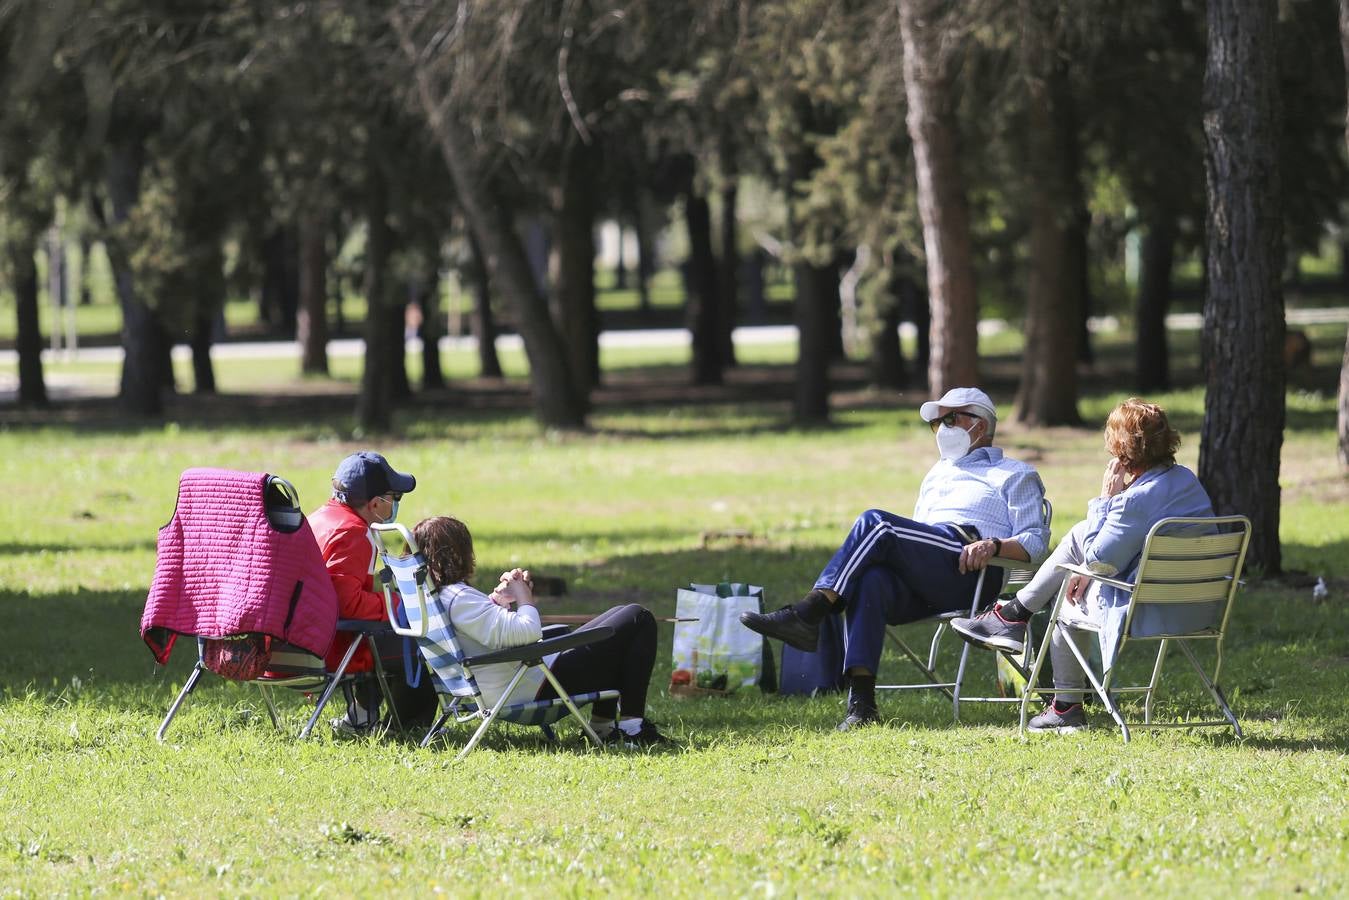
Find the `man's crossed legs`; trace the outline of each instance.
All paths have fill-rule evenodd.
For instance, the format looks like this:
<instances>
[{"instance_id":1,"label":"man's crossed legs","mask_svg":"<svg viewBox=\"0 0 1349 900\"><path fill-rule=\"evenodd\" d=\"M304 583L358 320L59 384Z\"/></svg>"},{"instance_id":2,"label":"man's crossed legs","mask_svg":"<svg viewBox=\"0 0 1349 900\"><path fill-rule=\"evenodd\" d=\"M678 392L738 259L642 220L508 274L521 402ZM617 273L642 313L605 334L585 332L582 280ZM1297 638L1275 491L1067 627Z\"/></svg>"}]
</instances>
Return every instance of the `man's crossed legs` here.
<instances>
[{"instance_id":1,"label":"man's crossed legs","mask_svg":"<svg viewBox=\"0 0 1349 900\"><path fill-rule=\"evenodd\" d=\"M843 612L845 619L845 672L849 677L848 715L839 727L842 731L879 720L875 696L875 678L883 647L885 626L917 621L945 611L968 608L979 572L959 573L958 562L965 540L954 526L922 523L873 508L858 517L845 541L821 573L813 589L799 602L768 614L744 612L740 621L752 630L783 641L803 651L814 652L818 645L819 624L827 614ZM1000 578L986 579L984 597L993 597L1000 586Z\"/></svg>"}]
</instances>

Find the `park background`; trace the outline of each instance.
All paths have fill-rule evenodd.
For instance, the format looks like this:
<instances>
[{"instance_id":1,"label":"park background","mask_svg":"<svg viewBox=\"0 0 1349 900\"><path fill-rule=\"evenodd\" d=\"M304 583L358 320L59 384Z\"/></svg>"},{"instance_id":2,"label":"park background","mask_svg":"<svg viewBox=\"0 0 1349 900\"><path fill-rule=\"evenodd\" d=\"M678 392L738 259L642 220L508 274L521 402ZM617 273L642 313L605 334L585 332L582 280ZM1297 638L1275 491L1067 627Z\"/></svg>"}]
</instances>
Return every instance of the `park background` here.
<instances>
[{"instance_id":1,"label":"park background","mask_svg":"<svg viewBox=\"0 0 1349 900\"><path fill-rule=\"evenodd\" d=\"M1314 0L1139 3L729 2L312 3L0 1L0 454L9 537L0 540L0 889L9 894L525 893L962 894L1036 888L1090 894L1344 893L1349 874L1345 592L1349 589L1345 84L1346 17ZM674 752L600 755L505 727L462 765L409 739L294 742L306 702L290 697L288 730L273 733L255 694L217 681L199 689L162 746L150 736L192 661L183 649L158 673L135 630L180 471L195 464L274 472L295 482L306 509L321 504L337 459L371 445L420 478L401 519L451 512L473 525L483 573L523 563L567 581L555 612L593 611L631 599L669 615L677 585L726 578L764 584L771 605L798 597L861 508L907 510L935 450L916 405L962 382L986 386L1003 412L999 443L1043 472L1061 537L1099 487L1105 413L1134 392L1166 405L1219 509L1251 515L1257 534L1228 645L1224 684L1248 734L1142 733L1127 747L1107 728L1071 740L1020 742L1010 710L967 708L957 728L940 697L882 697L887 727L838 736L841 698L736 697L687 703L667 697L670 632L662 630L652 714L680 743ZM1175 666L1164 687L1170 713L1198 712L1203 692Z\"/></svg>"}]
</instances>

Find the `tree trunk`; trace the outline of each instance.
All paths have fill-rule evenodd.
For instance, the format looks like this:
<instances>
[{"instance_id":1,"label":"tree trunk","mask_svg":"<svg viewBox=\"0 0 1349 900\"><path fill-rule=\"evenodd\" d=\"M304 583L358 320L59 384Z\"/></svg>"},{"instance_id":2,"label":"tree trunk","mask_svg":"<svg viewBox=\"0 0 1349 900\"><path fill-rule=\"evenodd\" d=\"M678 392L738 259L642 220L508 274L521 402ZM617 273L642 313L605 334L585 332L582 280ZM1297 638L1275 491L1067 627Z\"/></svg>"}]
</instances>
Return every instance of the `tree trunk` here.
<instances>
[{"instance_id":1,"label":"tree trunk","mask_svg":"<svg viewBox=\"0 0 1349 900\"><path fill-rule=\"evenodd\" d=\"M1202 338L1205 351L1207 387L1199 457L1199 475L1219 514L1248 515L1253 525L1247 564L1257 573L1276 574L1281 571L1279 470L1285 418L1284 309L1280 280L1284 257L1278 143L1280 120L1276 47L1277 10L1275 0L1209 0L1207 5L1208 49L1204 89L1208 211L1207 224L1208 289L1205 302Z\"/></svg>"},{"instance_id":2,"label":"tree trunk","mask_svg":"<svg viewBox=\"0 0 1349 900\"><path fill-rule=\"evenodd\" d=\"M299 236L300 248L299 307L297 314L297 338L301 352L302 374L329 376L329 366L327 353L328 333L326 309L327 305L327 277L326 232L323 215L308 210L301 218Z\"/></svg>"},{"instance_id":3,"label":"tree trunk","mask_svg":"<svg viewBox=\"0 0 1349 900\"><path fill-rule=\"evenodd\" d=\"M796 390L794 400L794 419L800 425L814 425L827 423L829 419L829 331L835 320L833 309L837 301L837 272L832 266L820 267L801 261L794 266L796 289L795 318L799 334L799 345L796 369Z\"/></svg>"},{"instance_id":4,"label":"tree trunk","mask_svg":"<svg viewBox=\"0 0 1349 900\"><path fill-rule=\"evenodd\" d=\"M398 285L388 283L386 274L386 283L388 290L388 305L385 311L388 321L383 330L384 337L389 343L388 352L391 395L395 406L412 397L411 383L407 375L406 362L406 328L407 302Z\"/></svg>"},{"instance_id":5,"label":"tree trunk","mask_svg":"<svg viewBox=\"0 0 1349 900\"><path fill-rule=\"evenodd\" d=\"M737 323L738 295L738 275L740 264L737 229L738 188L736 174L732 171L725 175L726 181L721 189L720 256L719 273L720 322L722 335L721 358L726 367L737 366L733 334ZM729 168L727 161L728 154L723 154L723 165Z\"/></svg>"},{"instance_id":6,"label":"tree trunk","mask_svg":"<svg viewBox=\"0 0 1349 900\"><path fill-rule=\"evenodd\" d=\"M503 374L496 348L497 329L492 309L490 285L487 270L476 239L470 233L469 240L472 256L473 275L470 279L475 300L471 326L478 345L479 367L480 376L484 378L501 378Z\"/></svg>"},{"instance_id":7,"label":"tree trunk","mask_svg":"<svg viewBox=\"0 0 1349 900\"><path fill-rule=\"evenodd\" d=\"M90 238L82 232L79 238L80 252L79 306L92 306L92 297L89 274L91 266L90 262L93 244Z\"/></svg>"},{"instance_id":8,"label":"tree trunk","mask_svg":"<svg viewBox=\"0 0 1349 900\"><path fill-rule=\"evenodd\" d=\"M441 310L441 285L436 257L432 256L432 267L426 274L426 280L421 292L420 305L423 312L418 334L422 344L422 358L423 374L421 386L423 390L443 390L447 384L441 364L439 341L444 333L444 317Z\"/></svg>"},{"instance_id":9,"label":"tree trunk","mask_svg":"<svg viewBox=\"0 0 1349 900\"><path fill-rule=\"evenodd\" d=\"M194 260L190 280L197 288L195 297L187 298L192 315L189 343L192 354L194 393L211 395L217 391L210 351L215 338L217 325L222 322L226 292L222 236L212 220L209 224L200 222L191 234L197 250L190 256ZM169 358L167 364L171 373L172 362Z\"/></svg>"},{"instance_id":10,"label":"tree trunk","mask_svg":"<svg viewBox=\"0 0 1349 900\"><path fill-rule=\"evenodd\" d=\"M261 305L265 319L274 333L287 339L295 338L297 331L297 319L300 302L300 273L298 241L295 228L288 225L279 225L262 241L263 269L262 301Z\"/></svg>"},{"instance_id":11,"label":"tree trunk","mask_svg":"<svg viewBox=\"0 0 1349 900\"><path fill-rule=\"evenodd\" d=\"M688 318L692 341L692 373L694 383L704 385L719 384L723 382L722 335L717 267L712 247L710 208L706 197L697 191L693 178L686 191L685 214L689 241Z\"/></svg>"},{"instance_id":12,"label":"tree trunk","mask_svg":"<svg viewBox=\"0 0 1349 900\"><path fill-rule=\"evenodd\" d=\"M1338 455L1342 470L1349 474L1349 333L1347 333L1345 349L1340 376L1338 396ZM1344 64L1347 77L1349 77L1349 0L1340 0L1339 26ZM1342 243L1342 279L1349 286L1349 242ZM1349 142L1349 109L1346 113L1346 141Z\"/></svg>"},{"instance_id":13,"label":"tree trunk","mask_svg":"<svg viewBox=\"0 0 1349 900\"><path fill-rule=\"evenodd\" d=\"M203 305L194 310L190 343L194 383L194 394L216 394L216 385L210 352L217 311L213 306Z\"/></svg>"},{"instance_id":14,"label":"tree trunk","mask_svg":"<svg viewBox=\"0 0 1349 900\"><path fill-rule=\"evenodd\" d=\"M1077 211L1074 200L1080 193L1072 150L1071 115L1064 65L1055 63L1052 45L1046 36L1052 24L1038 21L1035 12L1025 10L1027 40L1041 47L1027 46L1028 122L1027 129L1029 172L1029 282L1025 325L1026 337L1016 415L1023 424L1042 426L1081 424L1077 403L1077 360L1082 320L1080 288L1072 263L1073 251L1069 220ZM1049 71L1042 71L1042 60L1050 60Z\"/></svg>"},{"instance_id":15,"label":"tree trunk","mask_svg":"<svg viewBox=\"0 0 1349 900\"><path fill-rule=\"evenodd\" d=\"M45 408L48 404L42 361L42 337L40 332L38 276L34 256L37 246L34 231L16 222L8 248L9 265L16 305L16 349L18 357L19 388L17 401L20 407Z\"/></svg>"},{"instance_id":16,"label":"tree trunk","mask_svg":"<svg viewBox=\"0 0 1349 900\"><path fill-rule=\"evenodd\" d=\"M901 320L901 305L898 296L890 296L882 300L883 308L877 311L879 322L873 327L870 338L869 373L871 384L879 388L898 390L903 389L907 380L903 352L898 331Z\"/></svg>"},{"instance_id":17,"label":"tree trunk","mask_svg":"<svg viewBox=\"0 0 1349 900\"><path fill-rule=\"evenodd\" d=\"M638 255L636 271L639 302L639 309L644 316L649 315L652 309L650 283L656 269L656 251L650 220L652 213L650 209L651 203L645 190L639 187L636 192L634 207L634 229Z\"/></svg>"},{"instance_id":18,"label":"tree trunk","mask_svg":"<svg viewBox=\"0 0 1349 900\"><path fill-rule=\"evenodd\" d=\"M395 325L388 281L388 262L393 238L387 220L387 186L377 163L372 161L368 166L367 203L368 233L365 256L365 290L367 305L364 333L365 350L363 371L357 405L357 419L363 433L386 433L391 430L394 384L392 351L402 332L401 319Z\"/></svg>"},{"instance_id":19,"label":"tree trunk","mask_svg":"<svg viewBox=\"0 0 1349 900\"><path fill-rule=\"evenodd\" d=\"M1158 213L1148 217L1142 241L1137 309L1137 330L1135 342L1135 382L1138 390L1144 394L1170 390L1169 350L1166 320L1171 300L1174 254L1177 232L1175 217L1169 213Z\"/></svg>"},{"instance_id":20,"label":"tree trunk","mask_svg":"<svg viewBox=\"0 0 1349 900\"><path fill-rule=\"evenodd\" d=\"M966 189L960 162L946 53L942 45L955 39L943 31L941 0L898 0L903 52L904 87L907 101L906 124L913 145L919 214L922 221L931 308L931 347L928 376L931 392L940 394L953 387L977 384L977 303Z\"/></svg>"},{"instance_id":21,"label":"tree trunk","mask_svg":"<svg viewBox=\"0 0 1349 900\"><path fill-rule=\"evenodd\" d=\"M583 149L573 147L563 171L555 209L555 247L558 253L557 308L560 314L557 324L566 345L569 368L581 390L588 394L600 381L600 371L598 343L599 326L594 279L594 261L596 253L594 230L596 189L590 164Z\"/></svg>"},{"instance_id":22,"label":"tree trunk","mask_svg":"<svg viewBox=\"0 0 1349 900\"><path fill-rule=\"evenodd\" d=\"M119 397L124 409L133 414L147 417L160 415L163 410L163 335L152 312L137 296L130 266L129 254L118 229L127 219L138 201L144 149L138 137L114 143L108 148L106 162L106 179L112 211L111 225L114 232L105 243L122 314L123 365L121 373Z\"/></svg>"},{"instance_id":23,"label":"tree trunk","mask_svg":"<svg viewBox=\"0 0 1349 900\"><path fill-rule=\"evenodd\" d=\"M466 217L480 245L491 284L505 295L513 310L530 365L532 387L537 418L546 427L565 429L584 429L589 395L578 389L576 376L570 369L564 344L550 318L547 304L536 283L522 243L514 227L512 209L499 197L491 197L487 182L476 164L476 148L471 137L435 90L425 68L417 64L421 56L405 21L395 15L394 23L405 58L413 64L418 100L438 143Z\"/></svg>"},{"instance_id":24,"label":"tree trunk","mask_svg":"<svg viewBox=\"0 0 1349 900\"><path fill-rule=\"evenodd\" d=\"M1078 196L1073 201L1073 212L1067 228L1066 241L1068 252L1068 283L1079 299L1079 313L1078 362L1089 366L1093 364L1095 359L1089 324L1092 312L1092 301L1090 281L1090 255L1089 244L1091 215L1086 206L1078 165L1076 117L1069 133L1074 150L1072 157L1073 161L1065 173L1071 177L1071 184Z\"/></svg>"}]
</instances>

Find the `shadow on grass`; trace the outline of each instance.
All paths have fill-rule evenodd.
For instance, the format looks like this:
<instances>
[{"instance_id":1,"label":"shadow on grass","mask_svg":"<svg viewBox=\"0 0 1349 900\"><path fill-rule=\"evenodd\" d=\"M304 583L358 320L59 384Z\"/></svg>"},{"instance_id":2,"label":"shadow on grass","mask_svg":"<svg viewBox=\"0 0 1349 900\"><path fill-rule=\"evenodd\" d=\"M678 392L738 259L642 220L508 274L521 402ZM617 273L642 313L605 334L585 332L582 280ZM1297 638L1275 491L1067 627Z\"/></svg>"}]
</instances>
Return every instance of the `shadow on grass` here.
<instances>
[{"instance_id":1,"label":"shadow on grass","mask_svg":"<svg viewBox=\"0 0 1349 900\"><path fill-rule=\"evenodd\" d=\"M146 594L141 588L118 591L76 590L55 596L0 589L0 632L10 636L0 663L0 681L12 695L30 687L42 696L57 696L78 679L87 701L116 710L142 709L162 714L196 658L192 641L180 639L168 667L158 670L137 629ZM1346 672L1344 619L1331 606L1313 606L1300 598L1303 592L1255 585L1238 601L1230 630L1223 680L1239 717L1252 725L1285 717L1289 703L1302 702L1296 736L1255 734L1245 744L1273 750L1349 750L1349 730L1336 728L1344 713L1337 707ZM642 602L660 617L674 614L676 588L692 581L738 580L764 584L769 609L794 600L810 585L828 553L820 548L745 545L626 556L550 568L548 574L567 579L571 593L545 603L542 611L597 613L617 603ZM755 690L726 701L676 701L665 695L671 664L673 626L661 623L651 692L657 719L673 718L676 732L689 734L692 747L713 743L728 732L769 737L785 728L831 729L842 716L842 695L760 698ZM953 729L950 702L935 692L886 693L881 698L884 714L894 719L896 728ZM1177 656L1168 666L1162 700L1169 709L1207 715L1207 696ZM208 676L193 706L209 706L213 715L233 704L257 705L253 691L220 688L222 680ZM961 710L967 724L1016 727L1016 706L971 705ZM539 734L512 726L490 736L489 747L543 747ZM967 693L995 691L991 654L974 656ZM905 661L888 648L881 667L881 681L917 680ZM1125 677L1148 670L1151 656L1139 652L1126 667ZM931 625L909 625L914 646L925 646ZM952 672L960 644L948 640L941 661ZM658 527L646 536L663 541L679 538ZM450 738L449 750L468 739L461 729ZM294 719L302 702L297 698L287 704ZM395 738L412 744L421 737L416 732ZM773 641L773 652L780 662L782 645ZM1211 738L1220 747L1228 739L1217 733ZM1308 725L1328 736L1308 736Z\"/></svg>"},{"instance_id":2,"label":"shadow on grass","mask_svg":"<svg viewBox=\"0 0 1349 900\"><path fill-rule=\"evenodd\" d=\"M39 553L104 553L131 552L156 549L157 539L153 536L148 539L118 543L89 543L77 544L40 541L29 542L9 541L0 541L0 556Z\"/></svg>"}]
</instances>

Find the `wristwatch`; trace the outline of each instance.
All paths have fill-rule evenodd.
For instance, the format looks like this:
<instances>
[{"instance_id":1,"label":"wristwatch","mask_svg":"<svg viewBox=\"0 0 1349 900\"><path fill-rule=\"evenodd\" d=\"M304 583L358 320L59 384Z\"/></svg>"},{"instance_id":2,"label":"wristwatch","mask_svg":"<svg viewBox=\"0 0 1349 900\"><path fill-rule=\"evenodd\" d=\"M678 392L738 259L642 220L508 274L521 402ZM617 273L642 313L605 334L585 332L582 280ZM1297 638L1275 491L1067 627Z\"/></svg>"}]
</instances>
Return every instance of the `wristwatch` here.
<instances>
[{"instance_id":1,"label":"wristwatch","mask_svg":"<svg viewBox=\"0 0 1349 900\"><path fill-rule=\"evenodd\" d=\"M996 556L1000 555L1001 550L1002 546L1002 541L997 538L991 538L994 545L994 551L993 555Z\"/></svg>"}]
</instances>

